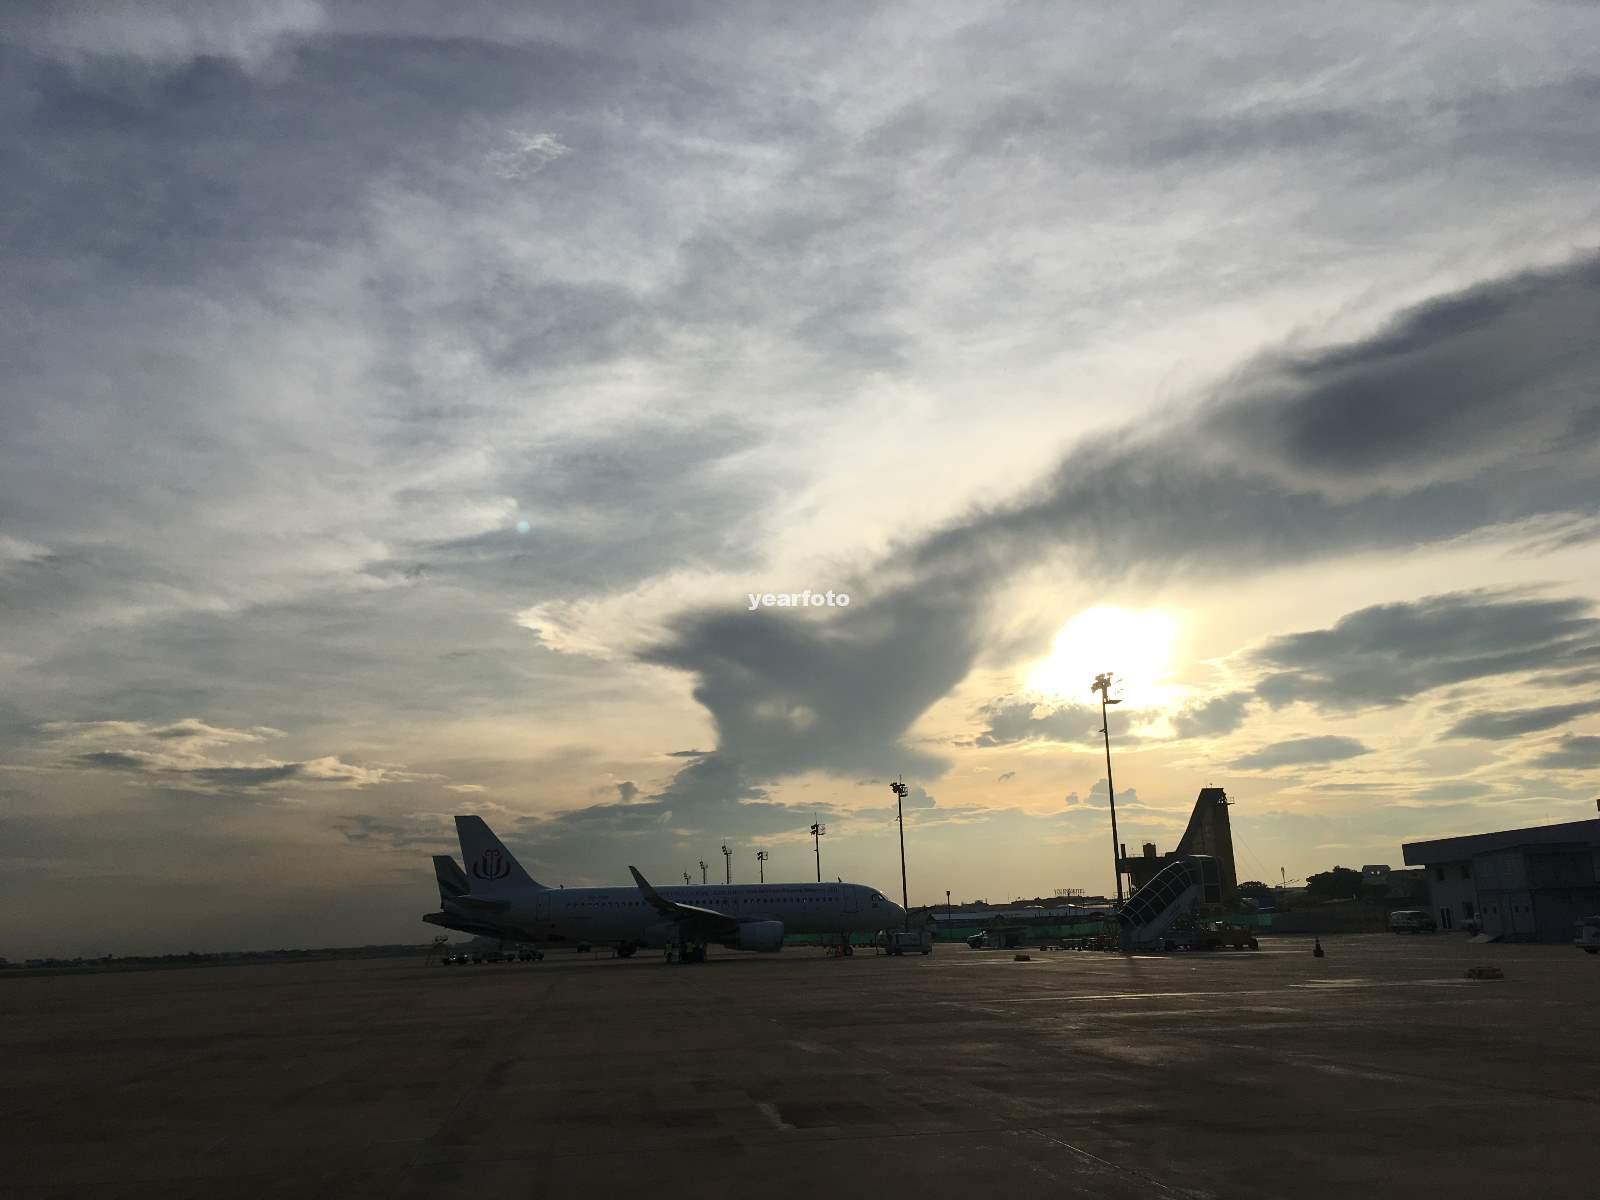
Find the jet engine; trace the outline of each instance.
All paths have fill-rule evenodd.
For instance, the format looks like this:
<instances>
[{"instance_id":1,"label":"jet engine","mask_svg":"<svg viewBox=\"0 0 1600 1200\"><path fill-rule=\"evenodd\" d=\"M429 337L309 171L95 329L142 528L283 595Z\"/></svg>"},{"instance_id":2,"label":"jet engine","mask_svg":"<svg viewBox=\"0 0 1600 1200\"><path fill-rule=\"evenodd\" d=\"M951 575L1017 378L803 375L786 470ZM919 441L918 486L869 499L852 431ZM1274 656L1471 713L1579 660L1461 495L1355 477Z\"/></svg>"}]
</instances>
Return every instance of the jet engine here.
<instances>
[{"instance_id":1,"label":"jet engine","mask_svg":"<svg viewBox=\"0 0 1600 1200\"><path fill-rule=\"evenodd\" d=\"M760 952L776 952L782 950L784 933L784 924L779 920L745 922L739 926L735 939L723 943L730 948Z\"/></svg>"}]
</instances>

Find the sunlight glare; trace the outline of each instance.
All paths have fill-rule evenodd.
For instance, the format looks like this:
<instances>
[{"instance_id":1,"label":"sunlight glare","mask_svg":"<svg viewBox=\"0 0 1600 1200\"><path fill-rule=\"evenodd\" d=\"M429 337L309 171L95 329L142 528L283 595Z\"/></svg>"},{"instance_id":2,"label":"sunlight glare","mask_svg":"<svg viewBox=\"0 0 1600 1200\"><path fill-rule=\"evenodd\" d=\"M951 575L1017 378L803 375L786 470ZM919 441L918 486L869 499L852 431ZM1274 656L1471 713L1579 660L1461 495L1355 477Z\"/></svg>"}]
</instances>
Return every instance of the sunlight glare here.
<instances>
[{"instance_id":1,"label":"sunlight glare","mask_svg":"<svg viewBox=\"0 0 1600 1200\"><path fill-rule=\"evenodd\" d=\"M1096 675L1109 670L1115 679L1112 695L1135 707L1151 707L1171 702L1179 689L1167 682L1179 622L1172 614L1159 610L1135 611L1113 606L1096 606L1076 614L1055 634L1050 654L1033 666L1025 678L1029 690L1086 704L1091 703L1090 685Z\"/></svg>"}]
</instances>

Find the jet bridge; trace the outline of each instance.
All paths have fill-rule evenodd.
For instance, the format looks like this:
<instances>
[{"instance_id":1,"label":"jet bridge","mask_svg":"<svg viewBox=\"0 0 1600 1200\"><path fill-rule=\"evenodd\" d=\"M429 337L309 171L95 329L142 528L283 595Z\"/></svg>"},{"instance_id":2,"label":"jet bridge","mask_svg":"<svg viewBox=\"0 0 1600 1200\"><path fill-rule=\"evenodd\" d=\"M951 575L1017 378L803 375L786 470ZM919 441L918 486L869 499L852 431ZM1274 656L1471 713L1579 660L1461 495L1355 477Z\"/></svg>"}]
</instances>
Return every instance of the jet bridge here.
<instances>
[{"instance_id":1,"label":"jet bridge","mask_svg":"<svg viewBox=\"0 0 1600 1200\"><path fill-rule=\"evenodd\" d=\"M1220 903L1222 896L1221 878L1217 860L1211 856L1192 854L1172 861L1153 876L1127 900L1117 914L1122 950L1127 951L1161 946L1164 933L1177 918L1192 913L1198 905Z\"/></svg>"}]
</instances>

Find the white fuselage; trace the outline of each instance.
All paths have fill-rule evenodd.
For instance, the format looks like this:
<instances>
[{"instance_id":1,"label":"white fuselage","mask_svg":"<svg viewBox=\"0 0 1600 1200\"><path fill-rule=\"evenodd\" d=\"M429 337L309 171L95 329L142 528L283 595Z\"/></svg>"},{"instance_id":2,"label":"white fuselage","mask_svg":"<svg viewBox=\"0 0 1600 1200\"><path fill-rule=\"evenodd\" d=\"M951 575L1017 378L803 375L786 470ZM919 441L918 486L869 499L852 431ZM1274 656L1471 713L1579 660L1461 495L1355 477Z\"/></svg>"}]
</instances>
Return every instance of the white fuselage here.
<instances>
[{"instance_id":1,"label":"white fuselage","mask_svg":"<svg viewBox=\"0 0 1600 1200\"><path fill-rule=\"evenodd\" d=\"M903 910L871 887L845 883L755 884L659 887L660 896L675 903L713 910L741 922L782 921L784 934L845 934L890 928L903 920ZM663 947L678 941L678 926L647 900L636 886L592 888L534 888L495 893L495 899L509 902L509 908L495 921L520 931L527 940L551 939L595 943L624 942ZM462 907L458 911L480 921L484 914ZM446 913L457 907L447 899L444 905Z\"/></svg>"}]
</instances>

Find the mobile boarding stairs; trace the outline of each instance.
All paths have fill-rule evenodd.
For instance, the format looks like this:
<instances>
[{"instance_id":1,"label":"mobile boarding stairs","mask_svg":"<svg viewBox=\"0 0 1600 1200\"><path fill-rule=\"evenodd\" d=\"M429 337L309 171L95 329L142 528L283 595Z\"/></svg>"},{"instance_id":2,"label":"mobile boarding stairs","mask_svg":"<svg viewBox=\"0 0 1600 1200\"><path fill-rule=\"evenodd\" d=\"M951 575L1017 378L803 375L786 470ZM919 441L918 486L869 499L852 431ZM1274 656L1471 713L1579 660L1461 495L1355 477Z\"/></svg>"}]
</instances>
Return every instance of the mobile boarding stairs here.
<instances>
[{"instance_id":1,"label":"mobile boarding stairs","mask_svg":"<svg viewBox=\"0 0 1600 1200\"><path fill-rule=\"evenodd\" d=\"M1119 926L1120 948L1125 952L1162 948L1164 933L1180 917L1193 913L1201 905L1218 904L1222 901L1220 876L1216 859L1207 855L1186 855L1164 867L1126 901L1116 915Z\"/></svg>"}]
</instances>

